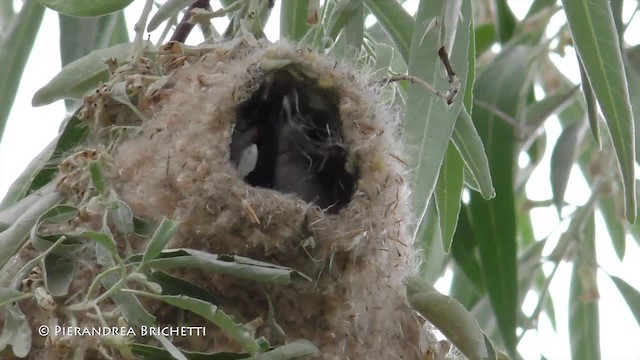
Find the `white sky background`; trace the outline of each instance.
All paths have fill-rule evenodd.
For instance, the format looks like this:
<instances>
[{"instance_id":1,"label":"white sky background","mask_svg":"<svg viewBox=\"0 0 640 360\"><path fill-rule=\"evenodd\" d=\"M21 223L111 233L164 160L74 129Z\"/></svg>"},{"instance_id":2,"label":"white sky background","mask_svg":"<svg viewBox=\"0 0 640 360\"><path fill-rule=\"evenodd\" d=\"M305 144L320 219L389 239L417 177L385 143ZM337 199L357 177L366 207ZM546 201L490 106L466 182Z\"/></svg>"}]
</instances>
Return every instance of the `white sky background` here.
<instances>
[{"instance_id":1,"label":"white sky background","mask_svg":"<svg viewBox=\"0 0 640 360\"><path fill-rule=\"evenodd\" d=\"M31 99L34 93L60 70L58 18L56 13L47 10L23 77L0 147L0 198L4 196L8 188L27 165L58 133L58 128L65 114L64 101L37 108L31 107ZM599 270L600 312L602 359L640 360L640 329L614 285L603 270ZM568 294L571 265L564 262L559 268L551 287L556 313L558 332L554 332L547 317L542 317L539 326L539 331L530 330L520 344L519 349L527 359L538 359L541 352L549 359L570 359L567 322ZM603 269L613 275L619 276L636 288L640 288L640 249L634 239L628 238L626 244L626 255L623 263L618 260L601 217L596 217L596 224L598 260ZM552 198L549 180L549 156L561 129L558 121L546 121L548 141L545 157L533 174L526 188L529 197L535 200L546 200ZM557 227L558 219L555 208L550 207L533 210L534 230L538 239L551 235L545 254L549 254L566 224ZM583 205L589 197L589 188L575 166L565 196L568 204ZM555 60L564 74L576 83L580 80L574 53L568 49L565 58L554 55ZM267 25L266 34L272 42L278 38L279 8L277 4ZM635 19L627 33L626 42L634 45L640 42L640 20ZM141 11L143 0L136 0L127 10L128 23L131 29ZM518 17L522 18L529 8L531 0L517 0L509 2ZM559 12L553 19L548 34L554 33L565 18ZM624 20L628 20L636 5L636 1L625 1ZM524 305L525 313L530 314L536 304L534 296L528 296ZM436 285L442 291L448 291L449 274ZM407 10L414 12L419 0L411 0L406 3ZM215 24L220 32L228 24L225 18ZM544 268L547 274L552 270L552 264L545 264ZM15 1L17 8L21 1Z\"/></svg>"}]
</instances>

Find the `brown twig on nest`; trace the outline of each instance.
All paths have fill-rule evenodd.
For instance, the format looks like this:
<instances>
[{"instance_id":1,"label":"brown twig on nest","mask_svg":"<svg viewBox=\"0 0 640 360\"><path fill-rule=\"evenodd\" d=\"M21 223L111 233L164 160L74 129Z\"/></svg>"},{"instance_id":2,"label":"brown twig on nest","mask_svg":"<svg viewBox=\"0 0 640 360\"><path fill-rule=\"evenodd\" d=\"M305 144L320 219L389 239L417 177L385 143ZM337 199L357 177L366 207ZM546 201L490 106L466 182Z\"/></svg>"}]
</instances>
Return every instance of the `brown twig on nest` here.
<instances>
[{"instance_id":1,"label":"brown twig on nest","mask_svg":"<svg viewBox=\"0 0 640 360\"><path fill-rule=\"evenodd\" d=\"M447 72L451 86L448 90L444 92L439 90L428 82L418 77L410 75L396 75L385 78L379 81L382 85L386 85L392 82L403 81L408 81L420 85L435 95L445 100L447 105L451 105L460 88L460 83L450 62L447 51L444 46L439 49L438 54Z\"/></svg>"},{"instance_id":2,"label":"brown twig on nest","mask_svg":"<svg viewBox=\"0 0 640 360\"><path fill-rule=\"evenodd\" d=\"M451 83L455 81L455 78L456 74L450 62L450 61L447 50L446 50L445 46L443 46L439 49L438 54L446 70L449 77L449 82Z\"/></svg>"},{"instance_id":3,"label":"brown twig on nest","mask_svg":"<svg viewBox=\"0 0 640 360\"><path fill-rule=\"evenodd\" d=\"M210 0L196 0L192 5L188 7L187 11L177 26L175 31L170 40L185 43L186 39L195 25L189 22L191 15L191 10L198 8L206 9L210 9Z\"/></svg>"}]
</instances>

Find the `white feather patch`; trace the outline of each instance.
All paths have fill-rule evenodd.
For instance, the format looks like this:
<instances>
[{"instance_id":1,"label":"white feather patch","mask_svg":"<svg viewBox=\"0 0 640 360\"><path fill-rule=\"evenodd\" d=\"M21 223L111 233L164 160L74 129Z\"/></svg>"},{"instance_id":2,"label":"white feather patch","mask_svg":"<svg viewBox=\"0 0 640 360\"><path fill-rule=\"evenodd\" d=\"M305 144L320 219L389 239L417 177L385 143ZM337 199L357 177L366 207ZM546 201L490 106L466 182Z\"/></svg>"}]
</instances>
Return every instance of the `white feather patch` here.
<instances>
[{"instance_id":1,"label":"white feather patch","mask_svg":"<svg viewBox=\"0 0 640 360\"><path fill-rule=\"evenodd\" d=\"M238 172L241 177L244 178L255 169L257 163L258 153L258 149L256 144L252 144L243 150L241 156L237 169Z\"/></svg>"}]
</instances>

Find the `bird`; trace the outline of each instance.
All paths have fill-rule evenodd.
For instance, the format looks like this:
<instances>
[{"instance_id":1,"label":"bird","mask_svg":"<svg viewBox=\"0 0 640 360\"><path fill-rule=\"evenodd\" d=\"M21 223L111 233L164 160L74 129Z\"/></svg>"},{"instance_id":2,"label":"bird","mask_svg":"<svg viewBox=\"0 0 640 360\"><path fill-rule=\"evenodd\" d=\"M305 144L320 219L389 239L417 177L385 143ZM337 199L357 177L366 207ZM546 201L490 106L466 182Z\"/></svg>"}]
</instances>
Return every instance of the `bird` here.
<instances>
[{"instance_id":1,"label":"bird","mask_svg":"<svg viewBox=\"0 0 640 360\"><path fill-rule=\"evenodd\" d=\"M336 98L319 88L310 81L296 78L288 71L282 70L268 76L255 94L238 106L237 117L230 144L230 162L236 166L238 175L246 182L253 186L272 189L283 193L294 194L306 202L315 204L331 213L335 213L349 202L354 189L356 175L344 169L348 152L342 140L339 113Z\"/></svg>"},{"instance_id":2,"label":"bird","mask_svg":"<svg viewBox=\"0 0 640 360\"><path fill-rule=\"evenodd\" d=\"M294 193L307 202L316 204L321 207L327 207L331 205L332 200L330 195L316 176L317 165L313 163L317 155L311 152L307 143L309 140L300 128L301 121L300 114L292 109L291 96L284 96L280 121L278 148L274 172L274 189L286 193Z\"/></svg>"}]
</instances>

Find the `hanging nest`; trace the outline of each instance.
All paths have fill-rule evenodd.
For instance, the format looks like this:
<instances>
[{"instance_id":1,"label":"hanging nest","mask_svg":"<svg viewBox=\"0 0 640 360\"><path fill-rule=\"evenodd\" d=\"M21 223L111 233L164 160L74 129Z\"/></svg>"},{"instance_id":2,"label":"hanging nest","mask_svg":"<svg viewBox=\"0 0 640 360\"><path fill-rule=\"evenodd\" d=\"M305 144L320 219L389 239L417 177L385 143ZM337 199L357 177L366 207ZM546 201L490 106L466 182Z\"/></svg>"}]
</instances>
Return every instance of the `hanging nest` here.
<instances>
[{"instance_id":1,"label":"hanging nest","mask_svg":"<svg viewBox=\"0 0 640 360\"><path fill-rule=\"evenodd\" d=\"M162 254L217 254L217 260L237 267L212 271L203 265L165 267L158 272L151 264L139 279L127 279L126 288L149 291L160 284L164 295L167 291L161 279L177 279L202 291L199 298L211 302L242 327L246 336L266 339L272 347L306 338L319 349L310 359L422 359L432 355L437 346L422 321L407 305L403 280L415 272L415 251L409 237L413 219L408 207L408 185L403 176L402 150L397 139L398 118L379 98L377 89L345 65L285 42L272 43L246 38L194 48L171 42L159 50L154 60L145 59L119 67L112 63L112 79L86 98L81 116L89 127L88 147L68 156L60 167L58 188L79 212L62 225L42 224L41 233L75 233L84 247L66 296L48 298L50 307L32 301L19 303L34 329L40 324L74 324L81 327L136 325L143 315L123 310L115 296L99 302L100 317L91 309L70 312L63 309L81 301L97 275L107 268L102 249L86 238L87 231L113 235L120 256L145 253L151 234L139 230L141 222L158 224L172 218L180 225ZM171 342L184 350L204 352L245 352L233 336L199 316L150 297L138 296L139 301L160 325L206 326L206 336L174 337ZM30 359L67 359L81 348L87 359L129 356L123 348L133 338L35 337ZM290 270L291 282L276 278L258 282L249 275L253 266ZM135 231L127 230L117 215L128 209L136 219ZM27 244L19 255L23 263L38 254ZM100 285L90 297L100 296L118 279ZM134 341L160 346L152 337ZM95 184L96 174L101 174L105 184Z\"/></svg>"}]
</instances>

